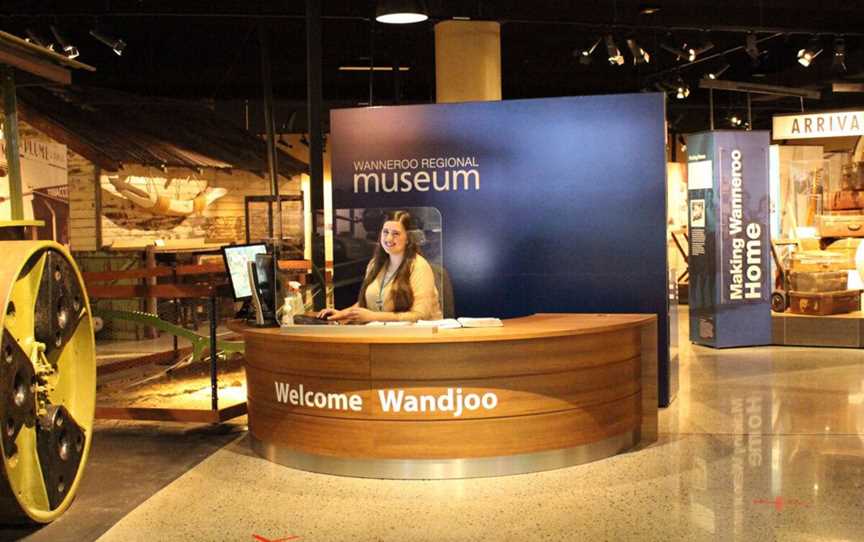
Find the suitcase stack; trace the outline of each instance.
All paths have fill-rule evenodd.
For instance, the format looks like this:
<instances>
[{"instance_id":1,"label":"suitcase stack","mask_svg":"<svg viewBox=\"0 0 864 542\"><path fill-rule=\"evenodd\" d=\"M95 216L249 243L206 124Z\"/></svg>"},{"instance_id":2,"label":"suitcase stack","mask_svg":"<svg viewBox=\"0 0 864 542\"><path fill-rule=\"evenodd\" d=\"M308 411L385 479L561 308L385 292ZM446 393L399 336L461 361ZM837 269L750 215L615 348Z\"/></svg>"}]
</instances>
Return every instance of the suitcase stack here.
<instances>
[{"instance_id":1,"label":"suitcase stack","mask_svg":"<svg viewBox=\"0 0 864 542\"><path fill-rule=\"evenodd\" d=\"M859 310L861 290L847 290L848 271L793 271L789 273L790 290L789 295L789 311L793 313L813 315L826 315L846 313Z\"/></svg>"},{"instance_id":2,"label":"suitcase stack","mask_svg":"<svg viewBox=\"0 0 864 542\"><path fill-rule=\"evenodd\" d=\"M821 201L821 205L808 206L808 212L815 212L815 223L820 246L826 250L801 250L792 254L789 264L785 287L788 293L788 311L794 313L820 316L847 313L861 310L861 290L848 288L849 271L856 271L855 256L860 243L864 242L864 162L853 162L842 167L842 181L837 185L823 184L822 170L817 170L812 175L814 185L811 190Z\"/></svg>"},{"instance_id":3,"label":"suitcase stack","mask_svg":"<svg viewBox=\"0 0 864 542\"><path fill-rule=\"evenodd\" d=\"M856 270L856 265L855 258L859 246L863 239L861 238L846 238L836 240L826 247L826 251L839 255L843 258L843 264L838 263L837 270L843 269L850 270Z\"/></svg>"},{"instance_id":4,"label":"suitcase stack","mask_svg":"<svg viewBox=\"0 0 864 542\"><path fill-rule=\"evenodd\" d=\"M823 199L824 214L819 215L818 226L821 237L826 238L864 237L864 163L858 162L843 166L843 173L839 191L828 192Z\"/></svg>"}]
</instances>

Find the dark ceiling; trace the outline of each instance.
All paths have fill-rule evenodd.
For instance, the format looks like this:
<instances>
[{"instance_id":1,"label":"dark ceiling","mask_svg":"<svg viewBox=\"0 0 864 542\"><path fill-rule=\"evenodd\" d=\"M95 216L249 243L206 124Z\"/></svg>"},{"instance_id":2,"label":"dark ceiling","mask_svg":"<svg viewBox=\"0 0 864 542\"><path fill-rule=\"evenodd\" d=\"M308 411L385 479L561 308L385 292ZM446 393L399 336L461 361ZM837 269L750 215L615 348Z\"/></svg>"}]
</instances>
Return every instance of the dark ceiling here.
<instances>
[{"instance_id":1,"label":"dark ceiling","mask_svg":"<svg viewBox=\"0 0 864 542\"><path fill-rule=\"evenodd\" d=\"M699 79L725 59L731 66L722 79L821 90L821 100L804 100L807 110L836 109L864 105L864 92L832 92L832 82L864 83L864 1L837 1L766 0L762 2L687 0L649 2L660 10L649 16L640 11L648 3L626 0L616 2L535 0L474 1L428 0L429 22L399 27L372 22L375 0L322 0L323 90L327 107L401 103L434 102L434 23L455 17L501 21L503 98L510 99L654 90L679 76L692 87L690 96L680 101L670 94L669 119L675 131L693 131L708 128L708 92L697 88ZM306 83L305 1L261 1L251 2L121 0L97 2L6 0L0 9L0 29L24 37L28 28L52 40L49 25L53 25L82 52L79 60L97 67L97 73L75 73L75 83L111 88L143 95L211 100L223 104L261 99L259 27L270 35L274 95L281 105L279 123L283 130L302 131ZM753 95L753 127L767 128L773 113L800 110L800 99ZM581 64L574 52L610 32L626 56L624 66L609 65L602 42L593 55L591 64ZM661 44L699 43L712 42L714 59L688 64L661 48ZM714 91L717 124L732 114L746 114L745 94ZM809 69L798 65L795 54L815 36L824 50ZM392 72L339 72L340 64L368 65L371 57L376 65L411 67L397 76ZM87 34L92 28L123 39L127 45L121 57ZM635 66L624 42L630 36L652 55L650 64ZM839 36L846 42L845 70L834 68L834 42ZM755 61L743 50L748 30L757 36L761 53Z\"/></svg>"}]
</instances>

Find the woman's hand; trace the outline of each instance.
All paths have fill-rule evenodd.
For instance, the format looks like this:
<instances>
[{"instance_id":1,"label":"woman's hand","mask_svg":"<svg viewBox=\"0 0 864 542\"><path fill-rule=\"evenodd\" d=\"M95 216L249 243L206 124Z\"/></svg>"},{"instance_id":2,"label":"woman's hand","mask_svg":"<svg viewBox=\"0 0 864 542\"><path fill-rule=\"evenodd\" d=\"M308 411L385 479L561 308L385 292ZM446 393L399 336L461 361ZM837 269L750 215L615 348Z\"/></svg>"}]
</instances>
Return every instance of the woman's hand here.
<instances>
[{"instance_id":1,"label":"woman's hand","mask_svg":"<svg viewBox=\"0 0 864 542\"><path fill-rule=\"evenodd\" d=\"M339 315L342 312L332 308L325 308L318 313L317 316L318 319L329 320L331 319L336 320L335 316Z\"/></svg>"},{"instance_id":2,"label":"woman's hand","mask_svg":"<svg viewBox=\"0 0 864 542\"><path fill-rule=\"evenodd\" d=\"M340 311L335 311L329 316L328 320L332 320L350 324L362 324L377 320L377 313L366 308L356 307L351 307ZM325 309L322 313L328 310L333 310L331 309Z\"/></svg>"}]
</instances>

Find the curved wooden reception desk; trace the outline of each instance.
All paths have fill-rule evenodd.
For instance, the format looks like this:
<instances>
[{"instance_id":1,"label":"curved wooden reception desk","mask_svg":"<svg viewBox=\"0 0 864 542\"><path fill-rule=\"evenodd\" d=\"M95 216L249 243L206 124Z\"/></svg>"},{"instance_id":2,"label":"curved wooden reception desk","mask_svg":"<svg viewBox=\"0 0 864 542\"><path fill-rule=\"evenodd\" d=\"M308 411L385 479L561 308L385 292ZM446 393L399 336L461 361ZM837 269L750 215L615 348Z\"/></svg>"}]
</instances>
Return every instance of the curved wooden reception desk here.
<instances>
[{"instance_id":1,"label":"curved wooden reception desk","mask_svg":"<svg viewBox=\"0 0 864 542\"><path fill-rule=\"evenodd\" d=\"M303 326L281 329L235 328L245 335L249 425L254 449L267 459L303 470L351 476L406 479L492 476L552 469L611 456L657 435L656 357L656 318L652 315L540 314L504 321L504 327L448 329L342 326Z\"/></svg>"}]
</instances>

